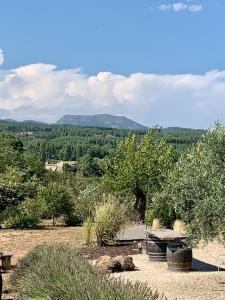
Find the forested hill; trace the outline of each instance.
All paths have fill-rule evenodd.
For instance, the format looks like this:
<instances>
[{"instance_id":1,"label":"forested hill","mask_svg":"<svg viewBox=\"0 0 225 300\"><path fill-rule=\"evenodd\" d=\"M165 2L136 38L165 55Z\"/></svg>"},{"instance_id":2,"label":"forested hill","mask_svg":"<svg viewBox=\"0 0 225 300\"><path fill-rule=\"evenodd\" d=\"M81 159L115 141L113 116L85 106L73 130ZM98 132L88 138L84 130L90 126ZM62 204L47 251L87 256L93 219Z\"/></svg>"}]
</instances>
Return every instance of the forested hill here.
<instances>
[{"instance_id":1,"label":"forested hill","mask_svg":"<svg viewBox=\"0 0 225 300\"><path fill-rule=\"evenodd\" d=\"M107 114L98 114L96 115L66 115L57 121L57 124L66 124L70 125L87 126L94 127L113 128L123 129L138 130L145 130L148 128L124 116L115 116Z\"/></svg>"},{"instance_id":2,"label":"forested hill","mask_svg":"<svg viewBox=\"0 0 225 300\"><path fill-rule=\"evenodd\" d=\"M92 158L102 158L109 155L112 155L118 142L129 134L131 130L124 129L104 128L84 127L69 125L52 125L44 124L32 121L21 122L0 120L0 132L6 132L14 134L20 137L24 144L26 150L34 154L37 154L42 160L76 160L86 155ZM176 128L166 128L161 130L161 132L174 147L179 152L198 140L204 131L200 130ZM133 132L141 139L146 132L134 130Z\"/></svg>"}]
</instances>

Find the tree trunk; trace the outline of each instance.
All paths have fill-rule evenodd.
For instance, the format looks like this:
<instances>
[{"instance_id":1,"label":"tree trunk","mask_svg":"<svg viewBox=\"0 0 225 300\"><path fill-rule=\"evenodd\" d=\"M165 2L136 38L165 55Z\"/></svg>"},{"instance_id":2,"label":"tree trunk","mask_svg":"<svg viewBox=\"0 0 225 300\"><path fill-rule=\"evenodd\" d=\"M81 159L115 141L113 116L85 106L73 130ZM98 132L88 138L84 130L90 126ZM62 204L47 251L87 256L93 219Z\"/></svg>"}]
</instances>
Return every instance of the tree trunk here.
<instances>
[{"instance_id":1,"label":"tree trunk","mask_svg":"<svg viewBox=\"0 0 225 300\"><path fill-rule=\"evenodd\" d=\"M145 194L141 191L137 191L135 195L136 196L136 200L135 207L137 211L138 215L138 221L144 221L145 219L146 202L146 198Z\"/></svg>"}]
</instances>

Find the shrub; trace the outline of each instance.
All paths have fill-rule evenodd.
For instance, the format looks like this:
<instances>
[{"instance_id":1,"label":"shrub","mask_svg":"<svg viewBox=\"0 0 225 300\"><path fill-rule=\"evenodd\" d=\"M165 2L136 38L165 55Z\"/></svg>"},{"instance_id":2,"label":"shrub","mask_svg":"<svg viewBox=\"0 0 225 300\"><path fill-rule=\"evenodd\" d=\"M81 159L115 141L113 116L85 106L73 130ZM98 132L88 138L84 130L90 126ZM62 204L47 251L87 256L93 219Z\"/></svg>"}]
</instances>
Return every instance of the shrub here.
<instances>
[{"instance_id":1,"label":"shrub","mask_svg":"<svg viewBox=\"0 0 225 300\"><path fill-rule=\"evenodd\" d=\"M51 300L56 299L81 300L85 299L94 300L102 300L106 299L111 300L117 299L124 300L147 300L165 299L164 297L160 297L157 292L153 293L149 287L145 284L138 283L132 284L129 282L124 283L119 279L114 279L105 274L94 267L85 260L73 249L63 245L38 245L25 257L20 261L15 273L11 278L11 282L18 292L18 299L22 300L33 299L47 299Z\"/></svg>"},{"instance_id":2,"label":"shrub","mask_svg":"<svg viewBox=\"0 0 225 300\"><path fill-rule=\"evenodd\" d=\"M151 226L154 219L159 219L160 223L162 223L162 225L166 227L171 228L173 223L175 219L175 214L173 206L171 204L167 198L167 195L166 195L163 190L161 193L158 193L154 195L150 208L147 211L145 220L147 225Z\"/></svg>"},{"instance_id":3,"label":"shrub","mask_svg":"<svg viewBox=\"0 0 225 300\"><path fill-rule=\"evenodd\" d=\"M39 205L35 200L31 199L26 199L18 205L17 206L12 208L5 212L6 218L6 226L9 228L31 228L35 227L39 224L41 213L41 209Z\"/></svg>"},{"instance_id":4,"label":"shrub","mask_svg":"<svg viewBox=\"0 0 225 300\"><path fill-rule=\"evenodd\" d=\"M164 191L161 191L163 192L157 194L153 197L152 208L153 218L155 218L159 219L163 226L170 228L171 228L173 223L175 219L175 214L173 206L171 204L167 198L164 194Z\"/></svg>"},{"instance_id":5,"label":"shrub","mask_svg":"<svg viewBox=\"0 0 225 300\"><path fill-rule=\"evenodd\" d=\"M88 218L90 217L94 217L94 215L96 204L100 202L100 197L101 199L100 193L97 187L97 184L93 185L94 184L88 184L85 188L78 192L78 197L76 197L73 201L74 208L75 212L79 219L83 222Z\"/></svg>"},{"instance_id":6,"label":"shrub","mask_svg":"<svg viewBox=\"0 0 225 300\"><path fill-rule=\"evenodd\" d=\"M55 218L62 216L66 217L67 215L68 217L72 216L73 208L72 204L70 200L70 197L66 190L59 186L53 184L49 184L48 186L42 188L38 193L38 200L41 204L43 208L44 212L44 216L48 218L52 218L53 226L55 225Z\"/></svg>"},{"instance_id":7,"label":"shrub","mask_svg":"<svg viewBox=\"0 0 225 300\"><path fill-rule=\"evenodd\" d=\"M125 205L117 200L111 196L107 200L100 204L96 207L95 218L95 232L97 240L98 245L104 245L114 240L117 234L120 230L122 225L125 224L127 215L127 209Z\"/></svg>"}]
</instances>

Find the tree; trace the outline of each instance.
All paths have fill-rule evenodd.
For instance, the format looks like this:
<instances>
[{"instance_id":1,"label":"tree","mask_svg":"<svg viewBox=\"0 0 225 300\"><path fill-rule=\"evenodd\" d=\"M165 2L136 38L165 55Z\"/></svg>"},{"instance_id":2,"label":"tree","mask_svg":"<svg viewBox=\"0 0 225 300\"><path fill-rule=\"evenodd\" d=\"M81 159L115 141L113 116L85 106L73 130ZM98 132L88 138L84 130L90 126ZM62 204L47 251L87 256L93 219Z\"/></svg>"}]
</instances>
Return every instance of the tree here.
<instances>
[{"instance_id":1,"label":"tree","mask_svg":"<svg viewBox=\"0 0 225 300\"><path fill-rule=\"evenodd\" d=\"M13 206L18 204L26 198L35 196L37 191L37 187L45 172L44 163L34 156L28 153L24 150L23 145L20 139L9 134L0 134L0 201L0 212L4 211L8 206Z\"/></svg>"},{"instance_id":2,"label":"tree","mask_svg":"<svg viewBox=\"0 0 225 300\"><path fill-rule=\"evenodd\" d=\"M55 224L55 219L60 216L67 216L71 214L73 209L70 199L69 194L61 187L54 184L50 184L45 187L42 187L38 193L37 197L39 202L42 207L45 216L48 217L52 218L53 227Z\"/></svg>"},{"instance_id":3,"label":"tree","mask_svg":"<svg viewBox=\"0 0 225 300\"><path fill-rule=\"evenodd\" d=\"M94 160L89 154L87 154L78 159L77 163L77 167L78 173L79 173L83 176L89 176L100 175L99 167L97 162L95 158Z\"/></svg>"},{"instance_id":4,"label":"tree","mask_svg":"<svg viewBox=\"0 0 225 300\"><path fill-rule=\"evenodd\" d=\"M169 181L164 190L164 197L166 197L169 204L174 207L177 216L187 223L190 239L193 243L202 240L208 241L215 238L219 238L225 241L225 172L225 127L220 124L216 124L215 128L209 130L196 145L193 146L187 153L182 155L171 173Z\"/></svg>"},{"instance_id":5,"label":"tree","mask_svg":"<svg viewBox=\"0 0 225 300\"><path fill-rule=\"evenodd\" d=\"M29 179L26 178L26 174L22 171L21 171L16 167L6 167L5 171L4 173L0 173L0 212L2 212L8 207L17 205L26 198L29 197L33 198L36 194L39 183L40 183L36 177L33 177Z\"/></svg>"},{"instance_id":6,"label":"tree","mask_svg":"<svg viewBox=\"0 0 225 300\"><path fill-rule=\"evenodd\" d=\"M167 144L166 140L160 137L158 129L155 128L148 131L139 145L135 134L131 135L119 143L116 149L115 155L113 159L105 160L102 166L105 175L103 179L103 186L108 191L126 195L128 193L136 197L136 201L135 206L139 215L139 219L144 220L146 207L146 201L147 197L151 200L155 192L159 191L167 177L173 161L172 148L171 146Z\"/></svg>"}]
</instances>

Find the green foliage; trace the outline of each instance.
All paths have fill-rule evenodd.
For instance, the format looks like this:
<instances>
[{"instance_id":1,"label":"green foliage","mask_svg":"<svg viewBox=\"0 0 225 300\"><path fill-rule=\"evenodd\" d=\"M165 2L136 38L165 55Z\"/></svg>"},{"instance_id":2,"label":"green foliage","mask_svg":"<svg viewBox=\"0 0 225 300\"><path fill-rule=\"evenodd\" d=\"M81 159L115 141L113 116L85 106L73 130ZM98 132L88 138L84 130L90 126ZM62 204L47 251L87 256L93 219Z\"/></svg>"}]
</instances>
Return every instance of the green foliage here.
<instances>
[{"instance_id":1,"label":"green foliage","mask_svg":"<svg viewBox=\"0 0 225 300\"><path fill-rule=\"evenodd\" d=\"M175 220L175 212L173 208L173 207L169 201L165 194L164 196L164 191L161 191L163 192L154 195L151 206L151 216L152 220L150 221L153 221L153 219L159 219L161 224L166 227L170 229ZM150 213L149 216L150 218Z\"/></svg>"},{"instance_id":2,"label":"green foliage","mask_svg":"<svg viewBox=\"0 0 225 300\"><path fill-rule=\"evenodd\" d=\"M98 164L95 158L94 160L89 154L87 154L78 159L77 164L77 169L78 173L79 173L84 176L94 176L100 175L100 172Z\"/></svg>"},{"instance_id":3,"label":"green foliage","mask_svg":"<svg viewBox=\"0 0 225 300\"><path fill-rule=\"evenodd\" d=\"M30 199L26 199L15 207L10 208L9 210L5 212L6 218L6 226L9 228L22 228L20 229L27 228L31 228L35 227L39 224L40 220L41 212L42 214L39 204L34 200Z\"/></svg>"},{"instance_id":4,"label":"green foliage","mask_svg":"<svg viewBox=\"0 0 225 300\"><path fill-rule=\"evenodd\" d=\"M39 180L35 177L33 177L29 179L26 178L26 176L25 172L19 170L18 167L10 167L10 166L5 169L4 173L0 173L0 212L2 212L8 207L17 205L27 197L34 197L36 194L39 183Z\"/></svg>"},{"instance_id":5,"label":"green foliage","mask_svg":"<svg viewBox=\"0 0 225 300\"><path fill-rule=\"evenodd\" d=\"M18 291L18 299L22 300L33 299L47 299L51 300L56 299L81 300L85 299L94 300L113 300L117 299L124 300L150 300L165 299L156 292L152 292L148 286L139 282L132 284L129 282L124 283L119 279L113 279L99 271L80 256L74 249L61 245L54 245L52 246L42 245L36 247L25 257L20 261L15 273L11 279L12 284Z\"/></svg>"},{"instance_id":6,"label":"green foliage","mask_svg":"<svg viewBox=\"0 0 225 300\"><path fill-rule=\"evenodd\" d=\"M40 204L43 208L43 212L44 216L48 218L52 218L53 224L54 226L55 224L55 218L62 216L66 216L69 217L73 214L73 209L69 194L68 193L65 189L55 184L50 184L46 186L41 188L38 193L37 197Z\"/></svg>"},{"instance_id":7,"label":"green foliage","mask_svg":"<svg viewBox=\"0 0 225 300\"><path fill-rule=\"evenodd\" d=\"M0 120L0 132L8 132L14 134L19 135L24 145L24 147L30 154L34 154L44 161L52 159L61 160L76 160L84 155L88 154L93 158L102 158L113 155L116 145L125 137L129 135L130 130L120 129L100 128L82 127L78 126L62 125L35 124L32 122L25 122L17 123ZM176 158L179 157L180 153L199 139L204 132L203 130L197 130L181 128L167 128L163 129L160 129L160 135L166 138L173 147L176 154ZM137 137L139 141L142 138L146 131L132 131Z\"/></svg>"},{"instance_id":8,"label":"green foliage","mask_svg":"<svg viewBox=\"0 0 225 300\"><path fill-rule=\"evenodd\" d=\"M123 141L117 146L114 158L110 160L106 160L102 163L102 167L105 173L103 180L103 185L108 192L116 192L122 194L130 194L136 196L136 208L138 211L142 220L144 219L146 204L146 197L151 201L153 194L162 189L162 185L166 180L173 161L173 157L172 148L164 139L160 137L158 129L150 129L139 144L135 135L131 135Z\"/></svg>"},{"instance_id":9,"label":"green foliage","mask_svg":"<svg viewBox=\"0 0 225 300\"><path fill-rule=\"evenodd\" d=\"M1 150L0 155L0 172L4 172L9 167L14 167L19 169L19 170L24 172L26 179L30 179L34 175L38 177L43 176L44 172L44 163L39 160L36 156L26 153L23 147L21 140L11 135L7 134L0 134L0 146Z\"/></svg>"},{"instance_id":10,"label":"green foliage","mask_svg":"<svg viewBox=\"0 0 225 300\"><path fill-rule=\"evenodd\" d=\"M89 217L94 217L95 212L95 208L96 206L101 200L102 195L100 193L97 186L91 185L87 185L85 189L80 191L76 200L74 200L74 208L76 212L76 213L80 218L80 219L84 221L85 220Z\"/></svg>"},{"instance_id":11,"label":"green foliage","mask_svg":"<svg viewBox=\"0 0 225 300\"><path fill-rule=\"evenodd\" d=\"M225 242L225 220L223 216L225 215L225 175L224 171L225 167L225 127L217 123L215 128L209 130L198 143L191 148L187 154L181 156L175 168L171 174L168 184L165 188L164 193L165 198L170 201L170 205L174 207L177 217L182 219L188 226L189 235L192 242L197 242L203 239L204 241L212 240L217 237L222 238Z\"/></svg>"},{"instance_id":12,"label":"green foliage","mask_svg":"<svg viewBox=\"0 0 225 300\"><path fill-rule=\"evenodd\" d=\"M1 148L0 157L0 211L1 213L8 207L17 205L27 197L34 197L36 194L38 185L44 174L44 164L38 159L32 155L28 154L24 151L23 144L18 138L8 134L0 134L0 150Z\"/></svg>"},{"instance_id":13,"label":"green foliage","mask_svg":"<svg viewBox=\"0 0 225 300\"><path fill-rule=\"evenodd\" d=\"M120 230L122 226L126 223L127 219L127 209L125 205L121 203L116 199L111 196L108 196L108 197L104 202L99 204L96 208L95 217L95 234L97 239L97 243L102 246L110 242L113 242L117 234Z\"/></svg>"}]
</instances>

